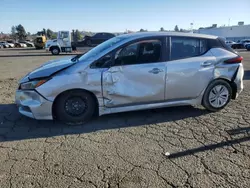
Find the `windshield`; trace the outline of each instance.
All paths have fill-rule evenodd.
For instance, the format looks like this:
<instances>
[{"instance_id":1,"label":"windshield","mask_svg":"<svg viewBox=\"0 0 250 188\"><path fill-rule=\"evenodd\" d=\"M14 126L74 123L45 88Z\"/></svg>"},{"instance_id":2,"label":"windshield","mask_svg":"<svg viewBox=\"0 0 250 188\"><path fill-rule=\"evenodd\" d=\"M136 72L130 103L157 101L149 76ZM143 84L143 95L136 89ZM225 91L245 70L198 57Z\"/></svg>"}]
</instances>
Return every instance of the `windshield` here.
<instances>
[{"instance_id":1,"label":"windshield","mask_svg":"<svg viewBox=\"0 0 250 188\"><path fill-rule=\"evenodd\" d=\"M106 50L116 45L127 38L128 37L122 36L118 36L120 37L115 37L108 40L104 42L92 49L86 53L79 56L78 57L80 61L89 59L90 58L94 57L100 53L101 53Z\"/></svg>"}]
</instances>

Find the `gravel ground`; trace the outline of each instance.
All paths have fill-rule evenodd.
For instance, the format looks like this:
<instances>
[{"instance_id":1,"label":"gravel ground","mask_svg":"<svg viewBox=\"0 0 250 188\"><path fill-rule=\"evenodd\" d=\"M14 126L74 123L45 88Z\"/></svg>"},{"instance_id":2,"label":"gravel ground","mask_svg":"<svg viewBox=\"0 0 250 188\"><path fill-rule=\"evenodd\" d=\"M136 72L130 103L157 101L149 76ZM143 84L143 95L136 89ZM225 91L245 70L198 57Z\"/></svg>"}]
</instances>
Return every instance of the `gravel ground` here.
<instances>
[{"instance_id":1,"label":"gravel ground","mask_svg":"<svg viewBox=\"0 0 250 188\"><path fill-rule=\"evenodd\" d=\"M250 113L250 52L239 52L244 58L245 75L244 90L237 100L233 101L223 111L216 113L209 113L202 108L186 107L180 107L107 115L94 120L86 125L70 127L53 121L37 121L19 115L14 104L14 93L17 86L17 80L40 64L51 59L58 58L42 51L36 50L5 49L0 51L0 139L0 187L7 188L47 187L74 188L82 187L87 188L95 187L116 188L123 188L146 187L150 188L167 187L242 187L246 188L250 187ZM169 157L165 156L168 151L171 155Z\"/></svg>"}]
</instances>

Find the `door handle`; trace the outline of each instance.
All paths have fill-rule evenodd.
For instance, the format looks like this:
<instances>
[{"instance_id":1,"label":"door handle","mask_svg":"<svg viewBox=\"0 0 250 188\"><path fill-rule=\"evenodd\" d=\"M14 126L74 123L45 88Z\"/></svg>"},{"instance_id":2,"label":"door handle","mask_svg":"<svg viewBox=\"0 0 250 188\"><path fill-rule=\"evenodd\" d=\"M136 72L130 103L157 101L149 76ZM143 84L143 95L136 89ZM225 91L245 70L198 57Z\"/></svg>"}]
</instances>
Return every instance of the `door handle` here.
<instances>
[{"instance_id":1,"label":"door handle","mask_svg":"<svg viewBox=\"0 0 250 188\"><path fill-rule=\"evenodd\" d=\"M160 73L158 72L163 72L163 70L162 69L154 68L153 69L149 71L149 73L156 74Z\"/></svg>"},{"instance_id":2,"label":"door handle","mask_svg":"<svg viewBox=\"0 0 250 188\"><path fill-rule=\"evenodd\" d=\"M211 61L206 61L202 63L201 62L201 66L206 67L212 65L214 63Z\"/></svg>"}]
</instances>

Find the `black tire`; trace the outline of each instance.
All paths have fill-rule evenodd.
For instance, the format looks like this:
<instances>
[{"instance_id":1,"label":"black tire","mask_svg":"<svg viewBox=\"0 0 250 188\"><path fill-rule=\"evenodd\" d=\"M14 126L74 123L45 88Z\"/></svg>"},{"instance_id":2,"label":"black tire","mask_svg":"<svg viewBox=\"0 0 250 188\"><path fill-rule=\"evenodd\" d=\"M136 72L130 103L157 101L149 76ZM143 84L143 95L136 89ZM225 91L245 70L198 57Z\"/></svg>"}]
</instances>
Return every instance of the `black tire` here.
<instances>
[{"instance_id":1,"label":"black tire","mask_svg":"<svg viewBox=\"0 0 250 188\"><path fill-rule=\"evenodd\" d=\"M87 46L91 46L90 47L92 46L91 40L87 40L86 42Z\"/></svg>"},{"instance_id":2,"label":"black tire","mask_svg":"<svg viewBox=\"0 0 250 188\"><path fill-rule=\"evenodd\" d=\"M218 111L224 108L230 101L232 97L232 89L230 85L227 81L223 80L215 80L209 84L203 96L202 105L208 110L214 112ZM209 98L210 92L212 92L212 88L213 89L217 86L225 86L226 90L227 88L228 93L228 97L226 101L223 105L219 107L215 107L210 103Z\"/></svg>"},{"instance_id":3,"label":"black tire","mask_svg":"<svg viewBox=\"0 0 250 188\"><path fill-rule=\"evenodd\" d=\"M56 119L60 121L62 121L70 125L82 124L85 123L90 120L93 116L95 112L96 104L95 100L91 94L85 91L79 90L73 90L64 93L60 95L58 99L55 102L54 108L55 112ZM74 104L78 105L79 103L79 106L75 107Z\"/></svg>"},{"instance_id":4,"label":"black tire","mask_svg":"<svg viewBox=\"0 0 250 188\"><path fill-rule=\"evenodd\" d=\"M53 56L54 55L59 55L60 54L60 50L59 47L55 46L56 47L51 47L51 50L50 50Z\"/></svg>"}]
</instances>

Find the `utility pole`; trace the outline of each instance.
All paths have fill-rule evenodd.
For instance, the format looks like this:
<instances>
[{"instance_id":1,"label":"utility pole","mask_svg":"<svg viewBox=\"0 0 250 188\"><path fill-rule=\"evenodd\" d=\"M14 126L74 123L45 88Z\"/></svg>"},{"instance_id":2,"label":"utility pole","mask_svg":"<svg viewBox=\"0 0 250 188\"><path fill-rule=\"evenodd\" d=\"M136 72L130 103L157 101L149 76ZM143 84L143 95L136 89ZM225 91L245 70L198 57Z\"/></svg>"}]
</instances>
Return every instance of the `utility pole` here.
<instances>
[{"instance_id":1,"label":"utility pole","mask_svg":"<svg viewBox=\"0 0 250 188\"><path fill-rule=\"evenodd\" d=\"M193 23L194 22L190 23L191 31L193 34Z\"/></svg>"}]
</instances>

